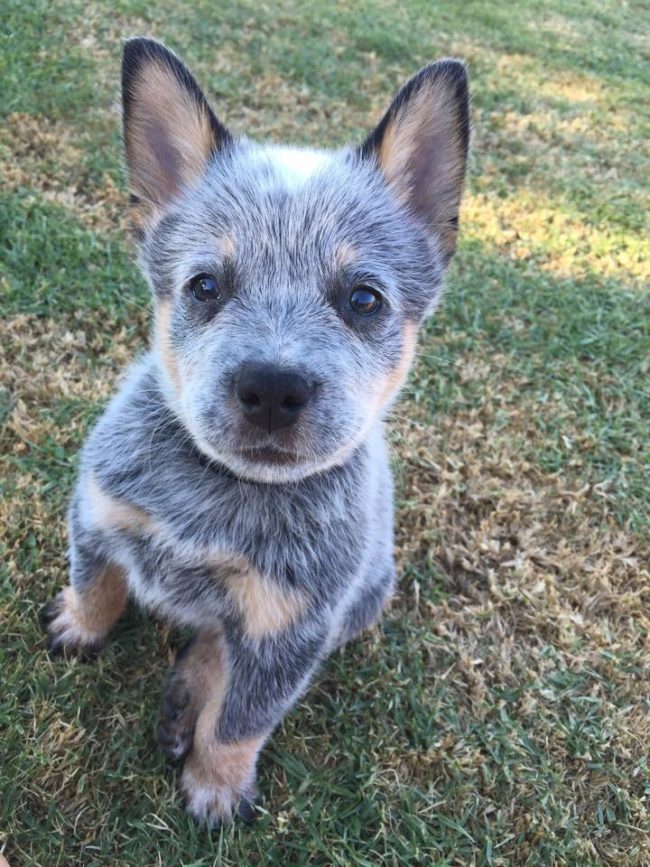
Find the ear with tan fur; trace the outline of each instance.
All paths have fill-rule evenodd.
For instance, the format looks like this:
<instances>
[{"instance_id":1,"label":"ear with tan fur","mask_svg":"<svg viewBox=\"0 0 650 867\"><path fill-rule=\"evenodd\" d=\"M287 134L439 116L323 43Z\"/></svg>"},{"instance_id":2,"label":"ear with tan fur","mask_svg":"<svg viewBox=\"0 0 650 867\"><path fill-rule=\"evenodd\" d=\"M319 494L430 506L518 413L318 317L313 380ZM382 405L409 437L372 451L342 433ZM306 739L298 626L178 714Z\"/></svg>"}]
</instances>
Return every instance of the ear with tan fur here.
<instances>
[{"instance_id":1,"label":"ear with tan fur","mask_svg":"<svg viewBox=\"0 0 650 867\"><path fill-rule=\"evenodd\" d=\"M232 141L231 135L215 116L192 75L176 55L157 40L135 37L124 42L122 65L123 130L133 209L132 213L136 229L143 229L150 220L161 212L173 197L202 174L211 155Z\"/></svg>"},{"instance_id":2,"label":"ear with tan fur","mask_svg":"<svg viewBox=\"0 0 650 867\"><path fill-rule=\"evenodd\" d=\"M467 73L463 63L456 60L442 60L423 68L401 89L383 118L361 147L361 157L376 159L386 180L398 198L437 240L446 261L454 254L458 225L458 214L465 173L469 138L469 99Z\"/></svg>"}]
</instances>

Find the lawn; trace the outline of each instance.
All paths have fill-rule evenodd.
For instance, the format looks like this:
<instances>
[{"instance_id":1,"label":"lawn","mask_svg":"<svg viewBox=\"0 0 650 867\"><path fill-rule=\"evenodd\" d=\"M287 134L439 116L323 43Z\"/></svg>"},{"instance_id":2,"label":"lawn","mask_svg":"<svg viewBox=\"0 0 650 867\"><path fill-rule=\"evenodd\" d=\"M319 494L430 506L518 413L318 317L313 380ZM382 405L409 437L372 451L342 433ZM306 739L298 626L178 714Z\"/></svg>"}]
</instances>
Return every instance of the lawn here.
<instances>
[{"instance_id":1,"label":"lawn","mask_svg":"<svg viewBox=\"0 0 650 867\"><path fill-rule=\"evenodd\" d=\"M222 2L218 0L115 0L111 3L2 0L1 62L0 231L2 473L0 596L0 849L12 866L128 865L627 865L650 865L650 590L648 526L650 413L649 159L650 12L645 2L597 0L494 2ZM389 419L398 489L399 594L381 626L334 656L264 751L261 764L262 813L255 824L209 833L187 819L152 733L162 676L182 637L133 610L96 664L47 657L37 611L66 580L64 514L82 438L147 336L150 303L126 231L117 98L121 38L138 32L161 37L185 56L228 125L254 137L334 146L363 138L403 79L432 58L451 54L468 60L473 83L473 151L460 242L443 306L428 325L404 399Z\"/></svg>"}]
</instances>

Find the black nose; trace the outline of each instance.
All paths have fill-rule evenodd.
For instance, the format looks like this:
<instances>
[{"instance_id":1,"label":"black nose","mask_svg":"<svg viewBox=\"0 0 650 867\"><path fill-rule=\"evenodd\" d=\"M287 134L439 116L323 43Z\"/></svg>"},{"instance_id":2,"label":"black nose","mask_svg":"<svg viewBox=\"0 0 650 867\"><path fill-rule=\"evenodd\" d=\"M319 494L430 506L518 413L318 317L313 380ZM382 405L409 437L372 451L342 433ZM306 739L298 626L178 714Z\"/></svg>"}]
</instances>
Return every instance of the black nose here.
<instances>
[{"instance_id":1,"label":"black nose","mask_svg":"<svg viewBox=\"0 0 650 867\"><path fill-rule=\"evenodd\" d=\"M292 370L264 363L245 363L240 367L235 380L235 392L244 414L250 422L271 432L294 424L302 411L311 398L314 388L304 377Z\"/></svg>"}]
</instances>

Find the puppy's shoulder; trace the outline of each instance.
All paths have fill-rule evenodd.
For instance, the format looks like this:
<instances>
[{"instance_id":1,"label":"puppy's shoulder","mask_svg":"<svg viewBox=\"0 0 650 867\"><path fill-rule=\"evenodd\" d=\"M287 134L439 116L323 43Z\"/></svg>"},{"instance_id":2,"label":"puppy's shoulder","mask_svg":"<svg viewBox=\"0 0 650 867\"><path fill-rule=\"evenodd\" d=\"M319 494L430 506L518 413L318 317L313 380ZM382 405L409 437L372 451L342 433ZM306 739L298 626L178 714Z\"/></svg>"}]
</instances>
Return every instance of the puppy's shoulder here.
<instances>
[{"instance_id":1,"label":"puppy's shoulder","mask_svg":"<svg viewBox=\"0 0 650 867\"><path fill-rule=\"evenodd\" d=\"M129 368L117 391L87 437L82 451L80 468L81 474L92 471L101 479L115 471L127 472L151 462L160 451L160 445L173 440L179 426L165 405L159 383L153 353L148 353Z\"/></svg>"}]
</instances>

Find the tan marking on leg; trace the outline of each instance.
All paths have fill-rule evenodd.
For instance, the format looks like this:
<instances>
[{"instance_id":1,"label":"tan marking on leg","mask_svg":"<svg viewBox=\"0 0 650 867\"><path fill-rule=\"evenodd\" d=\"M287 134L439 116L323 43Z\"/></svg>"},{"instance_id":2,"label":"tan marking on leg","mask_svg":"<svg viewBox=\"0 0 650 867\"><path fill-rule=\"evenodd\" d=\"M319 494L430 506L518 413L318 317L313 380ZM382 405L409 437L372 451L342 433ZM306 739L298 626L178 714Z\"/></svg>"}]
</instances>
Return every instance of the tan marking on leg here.
<instances>
[{"instance_id":1,"label":"tan marking on leg","mask_svg":"<svg viewBox=\"0 0 650 867\"><path fill-rule=\"evenodd\" d=\"M407 321L404 327L402 353L399 362L387 378L381 392L379 399L379 404L382 408L395 396L404 383L407 376L413 360L417 343L417 327L414 323Z\"/></svg>"},{"instance_id":2,"label":"tan marking on leg","mask_svg":"<svg viewBox=\"0 0 650 867\"><path fill-rule=\"evenodd\" d=\"M91 521L95 525L103 528L150 533L156 532L161 534L165 531L159 523L142 509L126 502L113 497L101 489L94 475L90 474L86 482L86 490L87 502L90 508Z\"/></svg>"},{"instance_id":3,"label":"tan marking on leg","mask_svg":"<svg viewBox=\"0 0 650 867\"><path fill-rule=\"evenodd\" d=\"M202 707L215 696L216 691L221 697L225 689L227 666L226 652L223 645L221 633L210 630L204 630L197 635L187 654L180 662L184 677L188 686L191 690L197 704Z\"/></svg>"},{"instance_id":4,"label":"tan marking on leg","mask_svg":"<svg viewBox=\"0 0 650 867\"><path fill-rule=\"evenodd\" d=\"M218 638L206 636L197 647L190 651L192 658L190 665L196 687L204 702L196 723L191 751L186 760L181 779L181 788L186 798L188 811L196 820L205 821L210 825L230 820L241 798L252 801L255 795L255 768L258 754L267 736L263 735L235 743L225 743L217 741L217 728L230 678L230 672L225 650ZM215 646L220 649L215 657Z\"/></svg>"},{"instance_id":5,"label":"tan marking on leg","mask_svg":"<svg viewBox=\"0 0 650 867\"><path fill-rule=\"evenodd\" d=\"M306 609L308 601L304 593L296 589L285 588L275 581L259 573L252 565L242 558L225 559L222 563L213 563L215 577L225 585L232 600L243 619L246 632L249 637L259 639L272 635L285 629L298 619Z\"/></svg>"},{"instance_id":6,"label":"tan marking on leg","mask_svg":"<svg viewBox=\"0 0 650 867\"><path fill-rule=\"evenodd\" d=\"M206 630L197 634L188 650L175 661L167 675L158 726L158 740L163 749L175 758L181 758L191 746L198 717L208 702L212 700L212 713L219 715L227 681L227 656L221 633L211 630Z\"/></svg>"},{"instance_id":7,"label":"tan marking on leg","mask_svg":"<svg viewBox=\"0 0 650 867\"><path fill-rule=\"evenodd\" d=\"M166 373L171 383L178 393L182 392L183 385L178 360L173 349L170 338L170 331L172 311L172 302L166 299L158 301L155 308L154 339Z\"/></svg>"},{"instance_id":8,"label":"tan marking on leg","mask_svg":"<svg viewBox=\"0 0 650 867\"><path fill-rule=\"evenodd\" d=\"M73 648L95 645L102 642L123 612L127 598L127 584L124 572L121 568L113 565L106 565L99 574L79 591L69 585L60 592L55 601L56 614L47 626L53 645Z\"/></svg>"},{"instance_id":9,"label":"tan marking on leg","mask_svg":"<svg viewBox=\"0 0 650 867\"><path fill-rule=\"evenodd\" d=\"M222 743L216 740L216 730L221 704L218 698L213 706L212 700L206 705L197 722L192 750L186 761L181 779L181 786L187 801L187 809L196 820L205 821L210 825L230 821L241 799L252 802L256 795L256 766L258 755L268 735L264 735L233 743Z\"/></svg>"}]
</instances>

